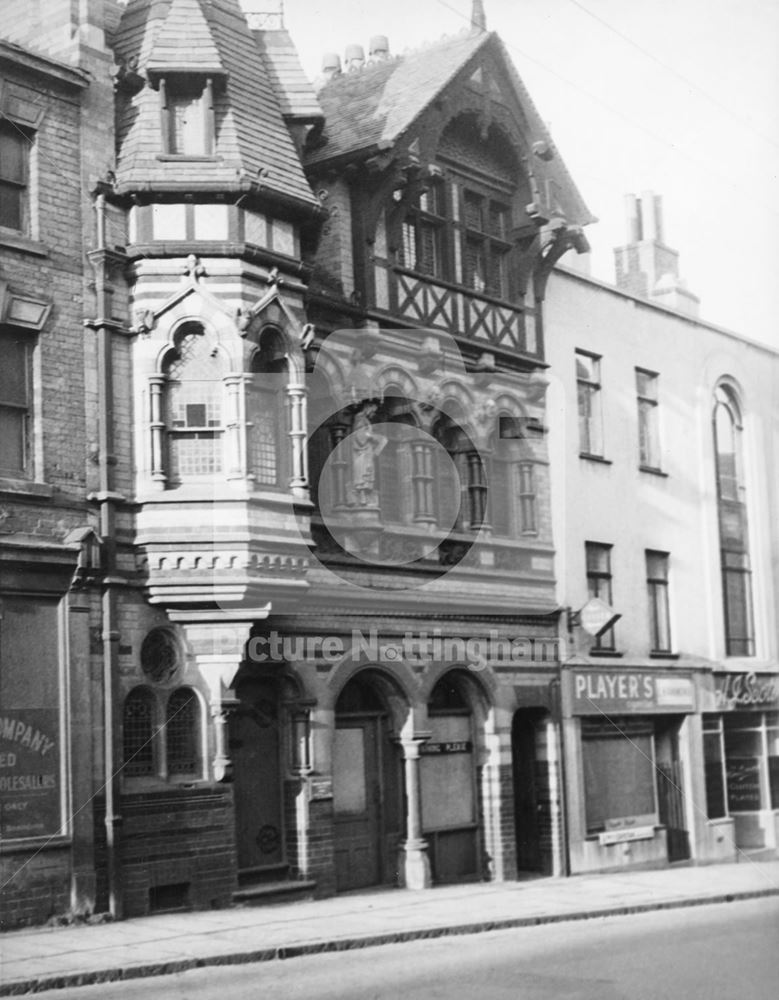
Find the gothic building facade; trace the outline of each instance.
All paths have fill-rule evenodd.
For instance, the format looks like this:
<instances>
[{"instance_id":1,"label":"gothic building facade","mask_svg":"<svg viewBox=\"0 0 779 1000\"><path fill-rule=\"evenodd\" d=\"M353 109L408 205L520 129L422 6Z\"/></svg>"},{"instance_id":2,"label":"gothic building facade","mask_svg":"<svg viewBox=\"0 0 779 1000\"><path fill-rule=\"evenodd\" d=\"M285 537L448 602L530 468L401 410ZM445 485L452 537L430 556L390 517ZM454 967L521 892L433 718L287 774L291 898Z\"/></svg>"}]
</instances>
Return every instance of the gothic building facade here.
<instances>
[{"instance_id":1,"label":"gothic building facade","mask_svg":"<svg viewBox=\"0 0 779 1000\"><path fill-rule=\"evenodd\" d=\"M237 0L93 0L79 6L39 0L24 6L2 3L12 43L2 43L1 144L0 591L0 764L4 927L108 910L116 917L386 885L410 887L674 860L670 842L684 828L694 861L727 856L710 818L747 847L747 827L772 825L776 751L771 698L761 703L760 819L690 815L685 827L670 821L652 776L638 803L597 787L597 770L625 777L630 764L591 724L593 696L620 649L602 638L571 660L567 613L597 595L621 610L605 586L606 524L582 525L582 495L607 519L622 515L587 477L607 469L590 403L598 366L642 295L648 248L622 255L630 291L614 292L557 265L588 248L583 228L593 221L505 51L476 3L471 30L397 59L383 37L328 58L315 91L279 18L245 17ZM676 662L677 645L630 646L625 691L642 671L672 702L643 704L641 739L662 764L685 766L685 795L716 794L714 727L706 698L743 681L718 682L701 643L708 619L683 644L695 661ZM736 498L727 458L718 459L722 486L694 500L719 505L733 646L717 651L722 674L755 651L744 632L744 537L735 541ZM678 317L684 290L666 280L660 305L643 305L653 335L676 345L680 326L692 333L687 376L692 380L702 325ZM766 596L759 643L765 673L776 660L776 622ZM739 758L719 722L721 795ZM639 357L643 326L620 363L656 375L657 361ZM652 562L657 636L663 631L663 559ZM760 531L777 492L765 481L750 527ZM776 383L776 356L766 352L765 378L752 397L764 401ZM637 856L610 848L637 828L646 831ZM573 464L567 443L574 425L592 436ZM637 721L618 699L605 705L621 730ZM578 548L587 553L590 590L580 594ZM712 352L740 343L707 326ZM711 374L728 414L732 382ZM586 356L580 379L568 385L571 357ZM669 541L646 537L647 552L668 554ZM682 456L669 489L685 492ZM711 565L697 564L715 599ZM645 379L645 409L658 402ZM718 416L718 448L729 426ZM644 628L638 607L629 634Z\"/></svg>"}]
</instances>

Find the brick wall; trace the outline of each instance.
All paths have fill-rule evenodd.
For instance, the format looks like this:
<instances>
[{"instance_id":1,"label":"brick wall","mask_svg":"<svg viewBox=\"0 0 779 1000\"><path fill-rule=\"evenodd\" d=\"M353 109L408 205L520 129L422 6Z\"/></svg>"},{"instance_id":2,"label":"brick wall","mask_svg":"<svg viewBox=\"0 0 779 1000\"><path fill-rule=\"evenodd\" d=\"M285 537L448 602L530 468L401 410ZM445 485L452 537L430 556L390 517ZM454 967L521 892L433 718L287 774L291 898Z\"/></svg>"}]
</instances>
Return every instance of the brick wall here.
<instances>
[{"instance_id":1,"label":"brick wall","mask_svg":"<svg viewBox=\"0 0 779 1000\"><path fill-rule=\"evenodd\" d=\"M5 853L0 860L0 884L4 885L0 893L0 931L43 923L54 916L66 913L69 909L70 887L70 866L69 847L46 849L31 856L23 852Z\"/></svg>"},{"instance_id":2,"label":"brick wall","mask_svg":"<svg viewBox=\"0 0 779 1000\"><path fill-rule=\"evenodd\" d=\"M121 799L122 826L119 852L124 900L124 916L129 917L145 915L151 911L154 899L180 901L190 909L229 906L235 886L236 863L231 792L229 788L172 791L125 795ZM99 862L98 899L100 909L107 907L107 889L105 865L104 803L96 811L96 835ZM182 895L172 891L167 898L166 891L173 886L187 886Z\"/></svg>"}]
</instances>

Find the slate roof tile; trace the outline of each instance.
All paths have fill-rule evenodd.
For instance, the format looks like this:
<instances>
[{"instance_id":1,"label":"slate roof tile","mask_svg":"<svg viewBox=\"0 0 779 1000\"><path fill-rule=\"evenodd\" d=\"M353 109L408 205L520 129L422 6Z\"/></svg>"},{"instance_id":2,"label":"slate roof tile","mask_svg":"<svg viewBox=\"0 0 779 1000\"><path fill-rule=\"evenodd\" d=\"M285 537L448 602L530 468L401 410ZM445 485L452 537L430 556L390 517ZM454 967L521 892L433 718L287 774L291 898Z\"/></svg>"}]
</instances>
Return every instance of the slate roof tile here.
<instances>
[{"instance_id":1,"label":"slate roof tile","mask_svg":"<svg viewBox=\"0 0 779 1000\"><path fill-rule=\"evenodd\" d=\"M178 160L171 162L159 160L161 148L159 92L149 85L126 99L117 116L118 147L117 180L121 187L190 183L195 190L200 184L234 187L241 176L257 180L261 170L263 188L311 204L316 203L282 116L281 106L266 65L237 0L130 0L115 36L114 45L118 59L138 58L139 72L184 69L204 73L213 69L214 58L227 77L223 85L215 80L216 162ZM195 55L185 56L191 22L181 17L196 7L199 13L192 18ZM188 66L181 64L182 58L196 60Z\"/></svg>"},{"instance_id":2,"label":"slate roof tile","mask_svg":"<svg viewBox=\"0 0 779 1000\"><path fill-rule=\"evenodd\" d=\"M317 118L322 116L322 111L310 82L303 71L297 52L288 32L284 30L262 31L258 30L253 32L256 43L265 60L267 69L276 91L283 114L305 118Z\"/></svg>"}]
</instances>

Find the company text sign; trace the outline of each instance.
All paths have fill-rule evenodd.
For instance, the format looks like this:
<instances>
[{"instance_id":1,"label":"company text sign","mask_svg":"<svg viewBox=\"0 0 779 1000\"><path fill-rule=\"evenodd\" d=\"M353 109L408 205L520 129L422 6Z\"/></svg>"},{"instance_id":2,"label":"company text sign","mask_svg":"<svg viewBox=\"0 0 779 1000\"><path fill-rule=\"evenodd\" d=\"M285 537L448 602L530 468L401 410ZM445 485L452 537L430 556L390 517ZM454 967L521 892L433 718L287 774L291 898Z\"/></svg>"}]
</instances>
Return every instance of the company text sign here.
<instances>
[{"instance_id":1,"label":"company text sign","mask_svg":"<svg viewBox=\"0 0 779 1000\"><path fill-rule=\"evenodd\" d=\"M25 709L0 714L0 839L5 840L49 836L59 833L61 824L60 754L58 735L58 712L51 709Z\"/></svg>"},{"instance_id":2,"label":"company text sign","mask_svg":"<svg viewBox=\"0 0 779 1000\"><path fill-rule=\"evenodd\" d=\"M631 713L690 711L694 708L692 682L690 678L639 671L596 670L573 670L570 675L571 708L574 714Z\"/></svg>"}]
</instances>

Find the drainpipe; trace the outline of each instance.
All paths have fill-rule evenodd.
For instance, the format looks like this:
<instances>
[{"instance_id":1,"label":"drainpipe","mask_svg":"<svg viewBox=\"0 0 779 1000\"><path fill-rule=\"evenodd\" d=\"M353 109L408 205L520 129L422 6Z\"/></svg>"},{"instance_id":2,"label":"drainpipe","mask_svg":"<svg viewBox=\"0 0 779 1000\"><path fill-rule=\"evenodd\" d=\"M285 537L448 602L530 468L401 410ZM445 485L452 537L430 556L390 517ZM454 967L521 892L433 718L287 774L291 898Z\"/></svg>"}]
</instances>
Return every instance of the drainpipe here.
<instances>
[{"instance_id":1,"label":"drainpipe","mask_svg":"<svg viewBox=\"0 0 779 1000\"><path fill-rule=\"evenodd\" d=\"M118 699L118 668L117 585L122 583L116 572L115 506L124 499L115 489L112 365L112 337L122 326L109 318L111 311L110 271L123 263L123 256L105 248L105 196L101 192L96 196L97 248L87 253L95 275L96 319L85 321L85 325L95 331L97 340L98 426L98 453L99 489L87 498L99 504L99 532L103 540L102 631L103 673L103 739L107 881L110 914L115 919L121 919L123 912L123 889L119 859L121 822L119 775L121 756L118 744L119 728L116 723L115 709Z\"/></svg>"}]
</instances>

